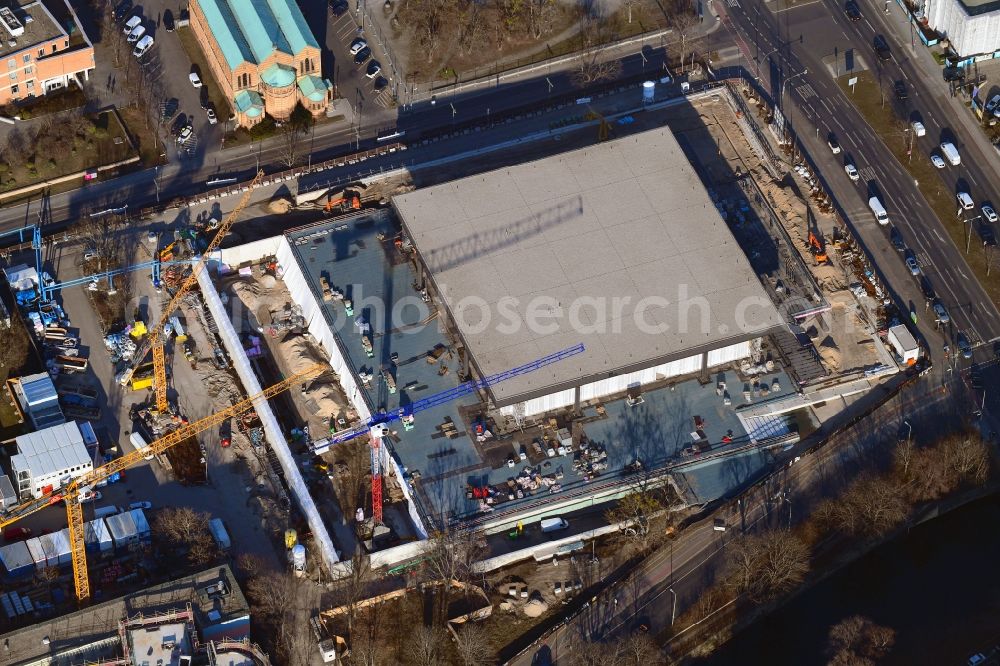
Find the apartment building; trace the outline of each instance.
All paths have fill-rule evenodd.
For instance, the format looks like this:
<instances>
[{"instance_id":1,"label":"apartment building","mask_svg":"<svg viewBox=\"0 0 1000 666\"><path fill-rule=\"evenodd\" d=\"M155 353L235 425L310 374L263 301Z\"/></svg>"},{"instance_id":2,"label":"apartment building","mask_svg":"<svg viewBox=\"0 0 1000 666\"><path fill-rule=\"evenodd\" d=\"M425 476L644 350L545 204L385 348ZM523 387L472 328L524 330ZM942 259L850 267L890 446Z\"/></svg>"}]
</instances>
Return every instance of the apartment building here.
<instances>
[{"instance_id":1,"label":"apartment building","mask_svg":"<svg viewBox=\"0 0 1000 666\"><path fill-rule=\"evenodd\" d=\"M77 16L67 0L0 0L0 104L29 99L69 86L72 81L81 86L95 68L94 46L83 30Z\"/></svg>"},{"instance_id":2,"label":"apartment building","mask_svg":"<svg viewBox=\"0 0 1000 666\"><path fill-rule=\"evenodd\" d=\"M278 120L288 119L298 102L315 116L323 113L332 97L333 84L322 76L320 47L294 0L192 0L190 4L190 25L216 78L233 107L237 125L249 127L259 123L267 113Z\"/></svg>"}]
</instances>

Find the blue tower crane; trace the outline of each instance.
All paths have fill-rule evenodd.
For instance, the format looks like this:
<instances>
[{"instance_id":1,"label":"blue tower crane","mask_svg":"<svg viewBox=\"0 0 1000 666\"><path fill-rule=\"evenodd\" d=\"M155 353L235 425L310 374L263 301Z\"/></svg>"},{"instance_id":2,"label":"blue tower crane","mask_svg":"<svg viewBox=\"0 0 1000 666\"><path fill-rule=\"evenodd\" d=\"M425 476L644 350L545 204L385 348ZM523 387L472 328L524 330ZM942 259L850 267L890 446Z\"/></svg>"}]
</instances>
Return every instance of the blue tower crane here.
<instances>
[{"instance_id":1,"label":"blue tower crane","mask_svg":"<svg viewBox=\"0 0 1000 666\"><path fill-rule=\"evenodd\" d=\"M586 347L581 343L546 356L526 364L477 380L470 380L455 387L421 399L391 412L381 412L373 415L363 423L333 434L330 438L316 442L313 451L318 454L327 450L334 445L345 442L368 433L370 438L372 477L373 516L376 524L382 524L381 438L388 433L388 424L401 419L404 423L411 423L416 413L447 403L472 393L518 376L524 375L583 352Z\"/></svg>"}]
</instances>

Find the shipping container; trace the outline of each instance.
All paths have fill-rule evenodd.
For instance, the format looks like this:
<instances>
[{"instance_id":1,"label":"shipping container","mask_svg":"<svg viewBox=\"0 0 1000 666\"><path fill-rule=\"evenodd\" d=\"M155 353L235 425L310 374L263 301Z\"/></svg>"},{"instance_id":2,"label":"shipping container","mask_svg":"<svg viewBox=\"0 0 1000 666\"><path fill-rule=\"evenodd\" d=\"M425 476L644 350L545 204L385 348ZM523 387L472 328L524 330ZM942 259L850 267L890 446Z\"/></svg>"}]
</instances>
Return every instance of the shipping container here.
<instances>
[{"instance_id":1,"label":"shipping container","mask_svg":"<svg viewBox=\"0 0 1000 666\"><path fill-rule=\"evenodd\" d=\"M111 534L116 549L122 549L127 548L138 540L138 536L134 520L132 516L129 512L123 512L105 518L105 522Z\"/></svg>"},{"instance_id":2,"label":"shipping container","mask_svg":"<svg viewBox=\"0 0 1000 666\"><path fill-rule=\"evenodd\" d=\"M149 540L151 532L150 526L144 514L143 510L138 508L128 511L132 516L135 525L137 537L141 540Z\"/></svg>"},{"instance_id":3,"label":"shipping container","mask_svg":"<svg viewBox=\"0 0 1000 666\"><path fill-rule=\"evenodd\" d=\"M222 520L218 518L214 518L209 521L209 529L219 549L225 551L231 547L231 542Z\"/></svg>"},{"instance_id":4,"label":"shipping container","mask_svg":"<svg viewBox=\"0 0 1000 666\"><path fill-rule=\"evenodd\" d=\"M0 550L0 560L9 574L13 577L19 577L33 574L35 567L34 560L25 542L16 542L3 546Z\"/></svg>"},{"instance_id":5,"label":"shipping container","mask_svg":"<svg viewBox=\"0 0 1000 666\"><path fill-rule=\"evenodd\" d=\"M46 555L38 537L34 537L24 542L27 546L34 564L36 568L40 569L48 566Z\"/></svg>"},{"instance_id":6,"label":"shipping container","mask_svg":"<svg viewBox=\"0 0 1000 666\"><path fill-rule=\"evenodd\" d=\"M111 535L103 519L98 518L87 523L85 527L85 542L88 549L95 552L107 553L114 550L114 543Z\"/></svg>"}]
</instances>

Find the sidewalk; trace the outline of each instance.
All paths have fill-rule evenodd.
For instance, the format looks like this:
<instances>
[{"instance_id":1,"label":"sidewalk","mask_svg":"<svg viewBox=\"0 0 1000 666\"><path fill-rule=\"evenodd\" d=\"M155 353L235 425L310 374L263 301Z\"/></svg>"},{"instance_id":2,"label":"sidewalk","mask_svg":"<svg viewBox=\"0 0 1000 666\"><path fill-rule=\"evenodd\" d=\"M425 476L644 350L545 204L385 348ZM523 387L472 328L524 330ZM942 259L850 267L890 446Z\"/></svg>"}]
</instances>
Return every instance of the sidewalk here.
<instances>
[{"instance_id":1,"label":"sidewalk","mask_svg":"<svg viewBox=\"0 0 1000 666\"><path fill-rule=\"evenodd\" d=\"M541 60L531 64L502 71L498 74L488 74L475 79L457 82L451 79L443 79L412 85L409 90L404 89L399 102L405 106L428 100L437 95L453 95L520 80L532 76L536 76L543 71L560 70L579 59L582 53L578 51L572 53ZM398 77L401 72L405 74L408 62L385 43L385 36L393 34L390 23L381 11L368 11L364 15L365 30L374 37L390 62L390 66ZM674 31L669 28L649 32L609 43L600 47L595 51L618 56L614 52L622 48L651 46L664 49L669 42L665 38ZM579 31L579 22L540 44L497 60L500 66L543 52L552 43L557 43L572 36ZM705 19L688 39L691 43L713 33L721 27L714 1L710 0L706 4L707 10ZM369 28L370 23L374 25L375 29Z\"/></svg>"},{"instance_id":2,"label":"sidewalk","mask_svg":"<svg viewBox=\"0 0 1000 666\"><path fill-rule=\"evenodd\" d=\"M969 107L960 96L952 97L947 91L947 85L943 82L942 68L934 59L930 52L915 35L911 38L911 31L906 11L896 3L889 3L890 11L888 15L878 12L879 19L904 47L903 53L913 59L919 73L927 75L928 87L934 97L945 102L952 112L952 118L958 120L970 134L975 145L983 154L982 156L996 175L1000 176L1000 153L992 146Z\"/></svg>"}]
</instances>

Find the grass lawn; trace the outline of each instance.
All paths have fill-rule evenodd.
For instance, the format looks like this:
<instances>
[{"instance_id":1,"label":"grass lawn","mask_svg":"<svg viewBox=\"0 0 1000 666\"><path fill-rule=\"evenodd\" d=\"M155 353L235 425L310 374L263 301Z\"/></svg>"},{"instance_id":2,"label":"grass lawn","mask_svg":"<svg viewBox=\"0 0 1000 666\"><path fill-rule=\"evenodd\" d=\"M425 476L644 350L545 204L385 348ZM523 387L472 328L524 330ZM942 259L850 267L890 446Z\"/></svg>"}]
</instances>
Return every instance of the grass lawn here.
<instances>
[{"instance_id":1,"label":"grass lawn","mask_svg":"<svg viewBox=\"0 0 1000 666\"><path fill-rule=\"evenodd\" d=\"M903 130L906 126L906 120L895 111L891 82L883 82L885 93L885 102L883 106L877 81L869 70L856 75L858 81L853 95L847 81L853 74L840 77L838 83L905 170L918 182L918 189L963 254L967 243L968 226L956 216L957 204L954 194L943 180L925 152L919 148L919 141L915 142L912 156L907 156L907 137ZM987 257L981 242L973 230L970 252L965 255L966 261L993 303L1000 307L1000 281L990 278L1000 274L1000 258L994 258L991 275L987 276Z\"/></svg>"},{"instance_id":2,"label":"grass lawn","mask_svg":"<svg viewBox=\"0 0 1000 666\"><path fill-rule=\"evenodd\" d=\"M209 98L215 108L218 117L221 121L230 116L232 109L230 102L224 95L198 44L197 39L190 27L180 27L175 31L192 64L197 65L202 82L208 89Z\"/></svg>"}]
</instances>

